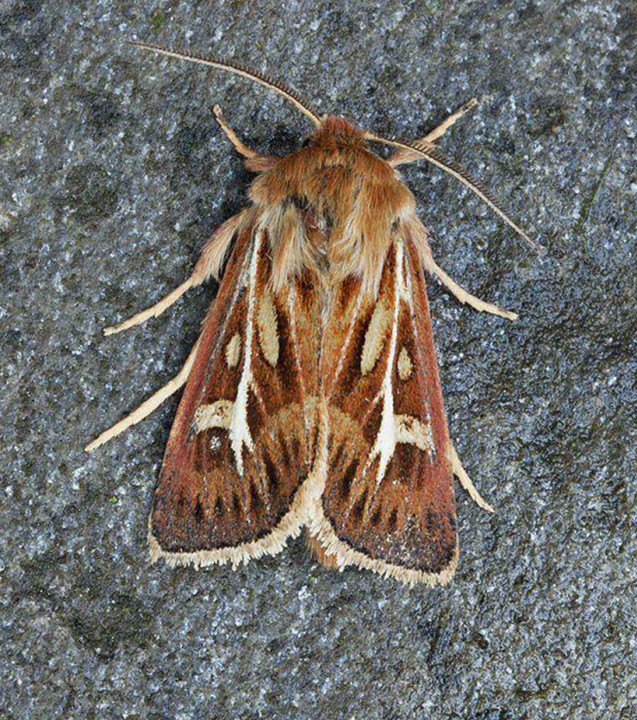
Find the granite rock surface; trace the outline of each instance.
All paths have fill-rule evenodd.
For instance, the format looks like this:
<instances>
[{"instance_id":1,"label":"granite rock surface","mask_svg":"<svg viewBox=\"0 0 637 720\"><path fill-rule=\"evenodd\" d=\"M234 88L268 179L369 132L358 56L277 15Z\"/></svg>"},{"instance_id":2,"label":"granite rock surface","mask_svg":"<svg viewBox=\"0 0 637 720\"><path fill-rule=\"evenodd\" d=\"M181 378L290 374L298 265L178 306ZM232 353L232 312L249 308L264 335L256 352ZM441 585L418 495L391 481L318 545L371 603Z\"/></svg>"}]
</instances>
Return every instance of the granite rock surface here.
<instances>
[{"instance_id":1,"label":"granite rock surface","mask_svg":"<svg viewBox=\"0 0 637 720\"><path fill-rule=\"evenodd\" d=\"M0 4L0 382L0 454L0 715L7 718L304 719L634 720L637 716L636 361L636 79L637 7L634 2L575 0L327 2L45 2L7 0ZM240 568L176 569L148 564L146 519L177 397L141 424L89 457L82 447L179 371L216 287L195 290L167 314L121 336L104 338L100 330L157 300L186 278L206 237L245 202L250 176L214 123L209 108L216 102L247 142L265 152L282 153L296 147L309 129L307 120L273 93L219 72L151 56L127 46L129 38L239 59L288 82L323 112L337 113L381 134L417 138L473 95L481 104L442 140L443 149L484 181L548 250L538 256L454 180L421 163L405 169L440 265L473 293L521 313L515 324L463 307L433 280L429 290L450 427L465 466L497 512L488 516L457 490L462 561L450 587L412 590L360 570L333 573L316 564L299 538L281 554Z\"/></svg>"}]
</instances>

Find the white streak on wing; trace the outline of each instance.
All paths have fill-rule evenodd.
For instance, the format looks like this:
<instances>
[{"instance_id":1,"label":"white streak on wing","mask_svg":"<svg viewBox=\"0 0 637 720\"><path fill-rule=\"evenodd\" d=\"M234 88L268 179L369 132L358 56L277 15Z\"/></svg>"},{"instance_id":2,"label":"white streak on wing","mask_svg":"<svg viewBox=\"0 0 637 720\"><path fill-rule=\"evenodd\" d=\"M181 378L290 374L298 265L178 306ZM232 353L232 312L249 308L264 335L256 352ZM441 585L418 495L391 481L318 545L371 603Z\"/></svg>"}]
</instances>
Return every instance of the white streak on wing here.
<instances>
[{"instance_id":1,"label":"white streak on wing","mask_svg":"<svg viewBox=\"0 0 637 720\"><path fill-rule=\"evenodd\" d=\"M394 301L394 308L389 355L382 386L382 393L383 407L380 426L370 456L370 462L379 455L379 463L376 482L378 487L384 478L388 464L394 453L398 435L394 412L392 375L397 341L397 329L401 297L404 292L403 263L403 245L399 242L396 246L396 259L395 263L397 275L395 280Z\"/></svg>"},{"instance_id":2,"label":"white streak on wing","mask_svg":"<svg viewBox=\"0 0 637 720\"><path fill-rule=\"evenodd\" d=\"M381 483L386 472L387 466L394 453L397 440L397 434L394 413L391 377L389 373L387 373L383 382L383 408L381 421L374 446L370 457L370 461L379 455L379 463L377 477L377 487Z\"/></svg>"},{"instance_id":3,"label":"white streak on wing","mask_svg":"<svg viewBox=\"0 0 637 720\"><path fill-rule=\"evenodd\" d=\"M248 306L246 322L245 350L240 380L235 401L225 399L216 401L210 404L200 406L195 413L195 428L198 433L210 428L220 428L228 430L230 441L239 475L243 477L243 464L242 451L244 443L251 451L254 447L247 419L247 408L248 394L252 381L252 373L251 368L254 312L256 303L254 286L256 279L258 252L260 245L260 236L256 234L252 251L248 273L247 283L248 289ZM235 340L236 334L231 341Z\"/></svg>"},{"instance_id":4,"label":"white streak on wing","mask_svg":"<svg viewBox=\"0 0 637 720\"><path fill-rule=\"evenodd\" d=\"M432 459L436 453L429 421L424 423L416 418L405 415L395 415L393 396L393 372L396 353L398 322L401 301L411 301L411 290L405 282L404 250L402 244L396 244L396 272L393 320L389 354L381 391L383 407L380 425L369 459L369 465L378 456L379 462L375 487L379 487L386 473L389 462L393 456L397 442L410 443L427 452Z\"/></svg>"},{"instance_id":5,"label":"white streak on wing","mask_svg":"<svg viewBox=\"0 0 637 720\"><path fill-rule=\"evenodd\" d=\"M247 412L248 394L252 381L252 371L251 367L254 326L254 317L256 302L255 288L257 271L257 264L261 239L260 233L256 233L250 262L248 278L248 305L246 323L245 348L243 366L231 417L229 425L229 433L231 446L233 450L239 475L243 477L243 463L242 450L244 444L253 452L254 446L247 420Z\"/></svg>"},{"instance_id":6,"label":"white streak on wing","mask_svg":"<svg viewBox=\"0 0 637 720\"><path fill-rule=\"evenodd\" d=\"M412 295L410 282L408 286L406 279L407 274L405 267L406 260L404 257L404 246L400 243L397 250L396 264L397 272L397 285L398 295L397 300L404 300L410 304Z\"/></svg>"},{"instance_id":7,"label":"white streak on wing","mask_svg":"<svg viewBox=\"0 0 637 720\"><path fill-rule=\"evenodd\" d=\"M411 324L411 328L415 341L416 348L422 353L422 347L418 330L418 325L416 321L414 303L414 294L412 276L407 270L408 259L405 257L405 266L403 278L405 282L404 287L404 298L408 304L410 311L409 319ZM436 448L430 419L431 415L429 403L425 401L425 417L422 423L415 418L413 418L424 434L425 448L428 452L430 461L433 462L436 456ZM410 357L411 370L413 373L413 365Z\"/></svg>"}]
</instances>

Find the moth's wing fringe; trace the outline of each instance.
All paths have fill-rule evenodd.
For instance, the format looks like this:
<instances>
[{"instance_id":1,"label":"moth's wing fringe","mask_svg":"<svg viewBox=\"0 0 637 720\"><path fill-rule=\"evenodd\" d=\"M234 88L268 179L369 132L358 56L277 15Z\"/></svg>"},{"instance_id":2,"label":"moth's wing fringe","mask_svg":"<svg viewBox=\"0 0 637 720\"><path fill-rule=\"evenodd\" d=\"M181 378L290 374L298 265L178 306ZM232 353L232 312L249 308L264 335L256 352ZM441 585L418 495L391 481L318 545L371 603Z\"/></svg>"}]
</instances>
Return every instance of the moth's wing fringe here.
<instances>
[{"instance_id":1,"label":"moth's wing fringe","mask_svg":"<svg viewBox=\"0 0 637 720\"><path fill-rule=\"evenodd\" d=\"M441 571L437 573L427 573L423 571L411 569L372 558L354 549L347 544L339 540L322 510L319 501L312 508L312 514L309 526L310 533L318 540L328 556L336 555L336 565L341 572L348 566L355 566L372 571L385 578L390 577L412 587L418 584L423 584L431 587L447 585L455 573L459 557L459 545L457 544L450 563Z\"/></svg>"},{"instance_id":2,"label":"moth's wing fringe","mask_svg":"<svg viewBox=\"0 0 637 720\"><path fill-rule=\"evenodd\" d=\"M152 514L148 522L148 539L151 563L162 559L171 567L192 565L196 568L213 565L231 563L233 569L265 555L276 555L284 549L288 539L298 537L303 527L308 521L312 509L317 503L323 491L327 472L327 408L323 402L319 407L319 429L318 454L311 472L298 490L290 509L275 528L263 538L231 547L191 552L171 552L163 550L152 532Z\"/></svg>"}]
</instances>

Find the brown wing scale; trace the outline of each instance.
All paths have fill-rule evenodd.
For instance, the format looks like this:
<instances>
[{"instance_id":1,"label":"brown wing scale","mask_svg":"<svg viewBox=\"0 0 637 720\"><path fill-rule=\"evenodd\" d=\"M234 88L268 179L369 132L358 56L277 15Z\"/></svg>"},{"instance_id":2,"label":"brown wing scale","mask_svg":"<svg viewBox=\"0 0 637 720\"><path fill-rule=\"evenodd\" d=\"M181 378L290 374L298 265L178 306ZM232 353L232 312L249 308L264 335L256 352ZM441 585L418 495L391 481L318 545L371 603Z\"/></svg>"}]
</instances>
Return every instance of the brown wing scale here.
<instances>
[{"instance_id":1,"label":"brown wing scale","mask_svg":"<svg viewBox=\"0 0 637 720\"><path fill-rule=\"evenodd\" d=\"M353 564L411 583L443 584L451 578L458 558L455 507L448 436L423 275L415 249L396 240L387 254L377 299L362 295L359 279L349 278L336 291L324 334L321 374L329 415L328 470L324 493L314 506L310 530L328 554L333 554L341 567Z\"/></svg>"},{"instance_id":2,"label":"brown wing scale","mask_svg":"<svg viewBox=\"0 0 637 720\"><path fill-rule=\"evenodd\" d=\"M320 342L320 308L312 280L302 275L274 294L270 288L271 265L266 233L252 227L240 235L203 329L200 345L169 439L149 523L151 555L174 564L238 563L281 550L287 538L298 534L313 494L321 490L307 481L315 457L318 362L316 350Z\"/></svg>"}]
</instances>

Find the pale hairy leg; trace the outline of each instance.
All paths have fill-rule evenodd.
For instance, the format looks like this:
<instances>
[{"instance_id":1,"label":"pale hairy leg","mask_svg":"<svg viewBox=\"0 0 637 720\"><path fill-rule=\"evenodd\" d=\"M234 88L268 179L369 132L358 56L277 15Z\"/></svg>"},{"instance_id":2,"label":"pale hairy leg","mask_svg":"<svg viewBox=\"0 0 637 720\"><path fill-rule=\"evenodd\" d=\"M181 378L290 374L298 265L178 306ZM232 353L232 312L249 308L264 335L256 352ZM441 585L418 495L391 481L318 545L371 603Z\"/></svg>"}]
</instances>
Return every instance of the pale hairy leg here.
<instances>
[{"instance_id":1,"label":"pale hairy leg","mask_svg":"<svg viewBox=\"0 0 637 720\"><path fill-rule=\"evenodd\" d=\"M107 430L102 433L93 441L85 447L85 451L90 452L119 435L129 428L147 417L172 395L184 385L191 371L200 342L197 340L180 372L163 387L152 395L137 408L127 416Z\"/></svg>"},{"instance_id":2,"label":"pale hairy leg","mask_svg":"<svg viewBox=\"0 0 637 720\"><path fill-rule=\"evenodd\" d=\"M219 105L213 105L213 111L216 120L220 128L224 132L239 154L247 158L259 158L263 157L257 152L246 146L227 122Z\"/></svg>"},{"instance_id":3,"label":"pale hairy leg","mask_svg":"<svg viewBox=\"0 0 637 720\"><path fill-rule=\"evenodd\" d=\"M461 303L466 304L481 312L486 312L513 320L517 319L518 315L514 312L502 309L496 305L482 300L468 292L458 284L441 268L435 263L427 238L427 231L419 219L415 218L410 222L411 237L417 246L423 265L430 274L437 277L452 293Z\"/></svg>"},{"instance_id":4,"label":"pale hairy leg","mask_svg":"<svg viewBox=\"0 0 637 720\"><path fill-rule=\"evenodd\" d=\"M457 476L462 486L468 493L471 498L478 506L487 511L493 513L495 509L483 499L475 487L473 483L463 467L460 461L454 446L450 444L450 457L452 464L453 473Z\"/></svg>"},{"instance_id":5,"label":"pale hairy leg","mask_svg":"<svg viewBox=\"0 0 637 720\"><path fill-rule=\"evenodd\" d=\"M248 211L242 211L221 225L209 239L206 243L199 259L191 276L174 290L154 305L136 314L130 318L114 326L108 327L103 330L105 335L111 335L141 324L150 318L157 317L170 307L184 294L190 289L204 283L210 276L216 276L232 240Z\"/></svg>"},{"instance_id":6,"label":"pale hairy leg","mask_svg":"<svg viewBox=\"0 0 637 720\"><path fill-rule=\"evenodd\" d=\"M472 98L450 115L439 125L425 136L415 142L428 143L432 144L445 134L461 117L478 104L477 98ZM422 159L422 156L407 149L401 149L394 152L388 159L389 165L396 166Z\"/></svg>"}]
</instances>

